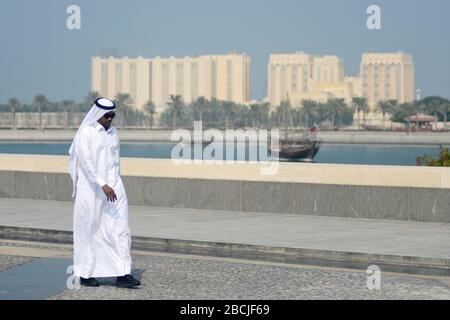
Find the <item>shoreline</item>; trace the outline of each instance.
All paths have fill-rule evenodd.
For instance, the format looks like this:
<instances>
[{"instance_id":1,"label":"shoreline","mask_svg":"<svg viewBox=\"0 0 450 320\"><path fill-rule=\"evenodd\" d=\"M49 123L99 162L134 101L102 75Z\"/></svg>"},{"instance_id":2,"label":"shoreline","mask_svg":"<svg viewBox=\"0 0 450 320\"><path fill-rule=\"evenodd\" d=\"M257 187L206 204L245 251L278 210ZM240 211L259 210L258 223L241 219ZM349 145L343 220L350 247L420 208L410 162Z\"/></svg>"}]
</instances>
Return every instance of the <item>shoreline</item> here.
<instances>
[{"instance_id":1,"label":"shoreline","mask_svg":"<svg viewBox=\"0 0 450 320\"><path fill-rule=\"evenodd\" d=\"M426 133L382 132L347 132L337 131L335 132L319 132L316 136L326 144L363 144L386 145L423 145L450 146L450 132L440 133L424 132ZM76 131L72 130L0 130L0 143L27 143L37 142L44 143L58 142L63 143L72 141ZM119 130L121 142L126 142L131 143L135 142L146 143L160 143L175 142L170 139L173 130Z\"/></svg>"}]
</instances>

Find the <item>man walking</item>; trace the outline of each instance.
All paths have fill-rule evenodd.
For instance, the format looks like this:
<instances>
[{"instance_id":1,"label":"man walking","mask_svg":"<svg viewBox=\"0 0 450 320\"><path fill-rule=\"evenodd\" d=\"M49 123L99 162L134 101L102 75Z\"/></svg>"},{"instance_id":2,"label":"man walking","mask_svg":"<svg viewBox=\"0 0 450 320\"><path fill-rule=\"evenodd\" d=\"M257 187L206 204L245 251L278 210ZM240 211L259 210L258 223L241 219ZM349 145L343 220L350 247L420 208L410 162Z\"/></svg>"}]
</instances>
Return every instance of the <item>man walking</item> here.
<instances>
[{"instance_id":1,"label":"man walking","mask_svg":"<svg viewBox=\"0 0 450 320\"><path fill-rule=\"evenodd\" d=\"M80 284L87 286L99 286L99 282L94 278L101 277L117 277L116 285L120 287L132 288L140 285L140 282L131 276L131 257L130 253L131 237L128 222L128 207L127 196L120 175L120 160L119 139L117 131L111 124L115 116L116 107L113 101L103 98L98 98L86 116L76 134L69 150L70 162L69 168L73 183L73 194L75 198L73 222L74 252L74 275L80 278Z\"/></svg>"}]
</instances>

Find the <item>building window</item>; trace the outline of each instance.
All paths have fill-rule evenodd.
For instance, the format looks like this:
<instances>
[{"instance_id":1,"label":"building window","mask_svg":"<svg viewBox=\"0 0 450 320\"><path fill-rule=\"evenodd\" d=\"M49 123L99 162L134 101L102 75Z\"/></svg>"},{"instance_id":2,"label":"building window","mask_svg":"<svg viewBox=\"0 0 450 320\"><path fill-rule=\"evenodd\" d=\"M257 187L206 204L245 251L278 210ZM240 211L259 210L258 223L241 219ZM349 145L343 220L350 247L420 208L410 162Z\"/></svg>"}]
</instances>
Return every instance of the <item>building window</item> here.
<instances>
[{"instance_id":1,"label":"building window","mask_svg":"<svg viewBox=\"0 0 450 320\"><path fill-rule=\"evenodd\" d=\"M275 99L275 75L276 69L274 65L272 65L274 64L270 65L269 85L269 98L271 102Z\"/></svg>"},{"instance_id":2,"label":"building window","mask_svg":"<svg viewBox=\"0 0 450 320\"><path fill-rule=\"evenodd\" d=\"M295 65L291 66L291 90L292 92L296 92L297 90L297 70Z\"/></svg>"},{"instance_id":3,"label":"building window","mask_svg":"<svg viewBox=\"0 0 450 320\"><path fill-rule=\"evenodd\" d=\"M101 91L100 93L105 96L108 96L108 63L106 62L102 62L101 65Z\"/></svg>"},{"instance_id":4,"label":"building window","mask_svg":"<svg viewBox=\"0 0 450 320\"><path fill-rule=\"evenodd\" d=\"M115 68L115 90L116 94L122 92L122 63L116 63Z\"/></svg>"},{"instance_id":5,"label":"building window","mask_svg":"<svg viewBox=\"0 0 450 320\"><path fill-rule=\"evenodd\" d=\"M303 65L302 68L302 75L303 73L302 80L302 88L303 92L307 92L308 90L307 86L308 82L308 67L307 65Z\"/></svg>"},{"instance_id":6,"label":"building window","mask_svg":"<svg viewBox=\"0 0 450 320\"><path fill-rule=\"evenodd\" d=\"M217 97L216 94L216 63L213 59L211 62L211 98L215 98Z\"/></svg>"},{"instance_id":7,"label":"building window","mask_svg":"<svg viewBox=\"0 0 450 320\"><path fill-rule=\"evenodd\" d=\"M183 95L184 83L184 67L183 63L179 62L177 63L176 78L176 94Z\"/></svg>"},{"instance_id":8,"label":"building window","mask_svg":"<svg viewBox=\"0 0 450 320\"><path fill-rule=\"evenodd\" d=\"M286 83L286 66L284 65L281 66L280 77L280 97L282 101L285 99L286 99L286 93L287 88Z\"/></svg>"},{"instance_id":9,"label":"building window","mask_svg":"<svg viewBox=\"0 0 450 320\"><path fill-rule=\"evenodd\" d=\"M191 68L191 89L192 99L194 100L198 98L199 97L198 86L198 63L194 62L196 63L192 63Z\"/></svg>"},{"instance_id":10,"label":"building window","mask_svg":"<svg viewBox=\"0 0 450 320\"><path fill-rule=\"evenodd\" d=\"M168 63L163 63L162 66L162 72L161 76L162 84L161 90L162 100L165 105L167 104L169 96L169 67Z\"/></svg>"},{"instance_id":11,"label":"building window","mask_svg":"<svg viewBox=\"0 0 450 320\"><path fill-rule=\"evenodd\" d=\"M233 94L232 89L233 73L232 66L232 62L231 60L227 60L227 99L228 101L232 101Z\"/></svg>"},{"instance_id":12,"label":"building window","mask_svg":"<svg viewBox=\"0 0 450 320\"><path fill-rule=\"evenodd\" d=\"M130 73L129 77L130 83L129 82L130 90L130 95L133 101L136 102L137 92L137 78L136 63L130 63Z\"/></svg>"}]
</instances>

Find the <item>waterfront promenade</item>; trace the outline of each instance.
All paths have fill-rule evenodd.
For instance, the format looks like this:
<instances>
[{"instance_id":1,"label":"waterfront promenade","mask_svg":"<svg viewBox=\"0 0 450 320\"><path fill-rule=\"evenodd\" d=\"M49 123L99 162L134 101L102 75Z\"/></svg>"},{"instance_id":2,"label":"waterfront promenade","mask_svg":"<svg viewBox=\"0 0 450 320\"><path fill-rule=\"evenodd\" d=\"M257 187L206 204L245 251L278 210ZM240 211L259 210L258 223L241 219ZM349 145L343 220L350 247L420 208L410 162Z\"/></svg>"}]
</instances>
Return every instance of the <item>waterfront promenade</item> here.
<instances>
[{"instance_id":1,"label":"waterfront promenade","mask_svg":"<svg viewBox=\"0 0 450 320\"><path fill-rule=\"evenodd\" d=\"M245 258L270 261L314 264L339 267L343 266L364 269L371 264L378 264L386 270L428 274L449 275L450 249L450 225L442 223L430 223L389 220L359 219L229 211L134 206L130 206L130 227L135 238L134 245L136 249ZM73 202L21 199L0 199L0 237L7 239L71 243L72 217Z\"/></svg>"},{"instance_id":2,"label":"waterfront promenade","mask_svg":"<svg viewBox=\"0 0 450 320\"><path fill-rule=\"evenodd\" d=\"M50 270L60 270L59 287L35 296L42 298L111 298L148 299L157 298L306 299L324 298L339 299L450 298L448 279L450 273L449 172L444 168L299 164L280 164L278 173L272 176L261 175L260 165L211 165L175 164L168 160L142 159L122 159L122 174L130 201L130 225L133 237L132 246L136 263L133 272L147 283L141 291L124 295L107 280L101 290L65 290L66 273L61 271L71 264L72 218L71 183L67 173L67 156L0 155L0 266L6 266L0 274L7 296L13 292L23 292L7 279L24 276L33 267L51 277ZM366 288L367 268L374 265L380 268L388 289L375 295ZM260 290L252 288L252 281L259 283ZM43 288L39 284L29 285L33 288ZM35 260L42 256L49 260Z\"/></svg>"},{"instance_id":3,"label":"waterfront promenade","mask_svg":"<svg viewBox=\"0 0 450 320\"><path fill-rule=\"evenodd\" d=\"M114 279L101 279L101 288L68 289L65 284L69 275L65 270L72 264L71 238L73 202L21 199L0 199L0 265L1 299L263 299L450 299L450 283L448 276L448 267L450 259L450 224L291 215L191 209L130 206L130 225L132 233L133 263L132 273L144 283L139 290L127 290L114 287ZM381 285L379 290L369 290L367 286L367 267L377 265L381 271Z\"/></svg>"}]
</instances>

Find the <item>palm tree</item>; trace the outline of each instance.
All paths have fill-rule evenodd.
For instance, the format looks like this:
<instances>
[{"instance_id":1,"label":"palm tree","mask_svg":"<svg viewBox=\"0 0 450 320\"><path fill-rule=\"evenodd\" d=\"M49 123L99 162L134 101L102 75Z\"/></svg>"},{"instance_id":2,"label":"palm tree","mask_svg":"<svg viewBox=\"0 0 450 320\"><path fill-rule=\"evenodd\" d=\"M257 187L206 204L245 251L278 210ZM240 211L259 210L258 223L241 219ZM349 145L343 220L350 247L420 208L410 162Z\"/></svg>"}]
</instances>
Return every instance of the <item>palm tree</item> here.
<instances>
[{"instance_id":1,"label":"palm tree","mask_svg":"<svg viewBox=\"0 0 450 320\"><path fill-rule=\"evenodd\" d=\"M250 114L252 121L252 127L254 128L259 127L259 123L258 118L259 114L260 104L256 103L254 103L249 105L250 109Z\"/></svg>"},{"instance_id":2,"label":"palm tree","mask_svg":"<svg viewBox=\"0 0 450 320\"><path fill-rule=\"evenodd\" d=\"M387 114L392 114L394 111L397 104L397 101L395 100L388 100L386 101L379 101L377 105L377 109L382 113L383 119L383 131L385 131L385 119Z\"/></svg>"},{"instance_id":3,"label":"palm tree","mask_svg":"<svg viewBox=\"0 0 450 320\"><path fill-rule=\"evenodd\" d=\"M229 101L225 101L222 106L223 110L223 111L225 114L225 129L229 128L228 127L229 121L230 118L234 118L238 111L238 109L237 105L233 102Z\"/></svg>"},{"instance_id":4,"label":"palm tree","mask_svg":"<svg viewBox=\"0 0 450 320\"><path fill-rule=\"evenodd\" d=\"M146 102L146 103L144 106L144 111L147 116L149 119L149 125L150 129L152 129L153 123L154 115L156 112L156 107L154 103L150 100Z\"/></svg>"},{"instance_id":5,"label":"palm tree","mask_svg":"<svg viewBox=\"0 0 450 320\"><path fill-rule=\"evenodd\" d=\"M15 98L10 98L7 104L7 105L11 112L12 118L12 127L11 125L12 130L15 130L16 128L16 112L21 106L21 104L19 100Z\"/></svg>"},{"instance_id":6,"label":"palm tree","mask_svg":"<svg viewBox=\"0 0 450 320\"><path fill-rule=\"evenodd\" d=\"M96 100L101 97L101 94L97 91L89 91L85 98L83 102L88 106L90 107L95 101Z\"/></svg>"},{"instance_id":7,"label":"palm tree","mask_svg":"<svg viewBox=\"0 0 450 320\"><path fill-rule=\"evenodd\" d=\"M328 100L326 104L323 105L323 111L326 118L331 118L332 130L333 131L335 130L336 124L336 120L339 120L340 116L344 113L347 108L347 106L344 99L333 98ZM337 121L337 124L339 124L339 121Z\"/></svg>"},{"instance_id":8,"label":"palm tree","mask_svg":"<svg viewBox=\"0 0 450 320\"><path fill-rule=\"evenodd\" d=\"M121 122L121 128L125 128L127 121L128 114L131 110L132 109L131 105L133 101L130 95L126 93L118 93L115 97L116 107L119 111L122 117Z\"/></svg>"},{"instance_id":9,"label":"palm tree","mask_svg":"<svg viewBox=\"0 0 450 320\"><path fill-rule=\"evenodd\" d=\"M356 113L357 113L358 117L358 130L361 128L360 123L360 112L363 112L363 119L364 125L366 124L365 120L365 116L368 111L369 111L369 107L367 102L367 98L359 97L354 97L352 101L353 103L353 108Z\"/></svg>"},{"instance_id":10,"label":"palm tree","mask_svg":"<svg viewBox=\"0 0 450 320\"><path fill-rule=\"evenodd\" d=\"M208 113L207 111L208 118L206 122L208 126L209 125L212 126L217 127L220 125L221 121L221 113L223 105L224 102L219 100L215 98L212 98L210 102L207 106L208 108Z\"/></svg>"},{"instance_id":11,"label":"palm tree","mask_svg":"<svg viewBox=\"0 0 450 320\"><path fill-rule=\"evenodd\" d=\"M177 117L182 115L185 105L181 95L170 95L169 101L168 104L171 109L172 117L172 123L173 129L175 129L177 124Z\"/></svg>"},{"instance_id":12,"label":"palm tree","mask_svg":"<svg viewBox=\"0 0 450 320\"><path fill-rule=\"evenodd\" d=\"M270 109L270 103L266 102L265 102L261 104L260 105L258 117L260 122L260 126L262 123L263 122L266 126L268 125Z\"/></svg>"},{"instance_id":13,"label":"palm tree","mask_svg":"<svg viewBox=\"0 0 450 320\"><path fill-rule=\"evenodd\" d=\"M206 99L203 97L198 97L191 105L191 107L193 115L192 115L194 122L197 114L199 115L198 121L202 122L202 128L203 126L203 115L209 111L210 107L210 102Z\"/></svg>"},{"instance_id":14,"label":"palm tree","mask_svg":"<svg viewBox=\"0 0 450 320\"><path fill-rule=\"evenodd\" d=\"M36 109L37 109L39 113L39 129L42 130L42 112L49 104L49 102L45 96L41 94L37 94L33 99L33 101L32 103L36 111Z\"/></svg>"},{"instance_id":15,"label":"palm tree","mask_svg":"<svg viewBox=\"0 0 450 320\"><path fill-rule=\"evenodd\" d=\"M89 91L82 101L77 107L79 112L86 112L91 108L95 101L96 100L101 97L100 93L96 91Z\"/></svg>"},{"instance_id":16,"label":"palm tree","mask_svg":"<svg viewBox=\"0 0 450 320\"><path fill-rule=\"evenodd\" d=\"M74 111L75 103L73 100L62 100L60 104L60 107L62 111L66 113L66 119L65 128L66 130L69 129L70 125L70 114L73 109Z\"/></svg>"},{"instance_id":17,"label":"palm tree","mask_svg":"<svg viewBox=\"0 0 450 320\"><path fill-rule=\"evenodd\" d=\"M309 128L311 126L310 123L311 118L318 115L318 104L316 101L310 100L302 100L302 106L303 112L305 116L305 124L306 128Z\"/></svg>"},{"instance_id":18,"label":"palm tree","mask_svg":"<svg viewBox=\"0 0 450 320\"><path fill-rule=\"evenodd\" d=\"M425 110L427 114L433 114L436 122L438 118L438 115L444 115L445 129L446 127L448 109L448 105L447 107L449 101L445 99L438 96L433 96L423 99L422 101Z\"/></svg>"}]
</instances>

